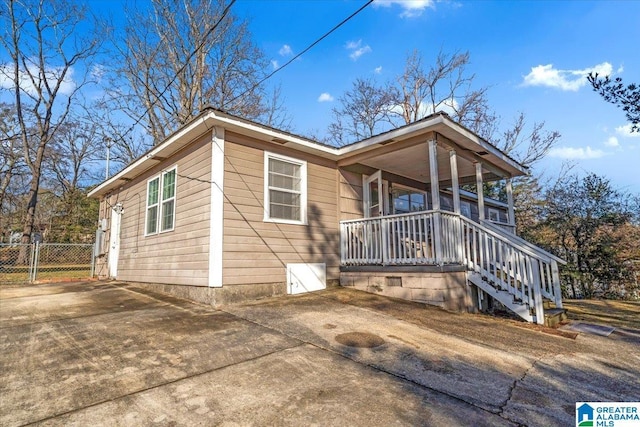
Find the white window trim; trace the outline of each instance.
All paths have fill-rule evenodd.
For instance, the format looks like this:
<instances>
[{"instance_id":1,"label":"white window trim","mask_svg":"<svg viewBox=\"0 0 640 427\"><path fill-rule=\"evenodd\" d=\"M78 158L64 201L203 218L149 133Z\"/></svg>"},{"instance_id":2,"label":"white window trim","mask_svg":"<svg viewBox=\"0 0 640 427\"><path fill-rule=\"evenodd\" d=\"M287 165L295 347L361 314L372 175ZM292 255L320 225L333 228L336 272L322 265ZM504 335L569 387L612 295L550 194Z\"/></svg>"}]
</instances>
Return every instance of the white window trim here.
<instances>
[{"instance_id":1,"label":"white window trim","mask_svg":"<svg viewBox=\"0 0 640 427\"><path fill-rule=\"evenodd\" d=\"M144 237L152 236L173 231L175 230L176 217L177 201L178 178L177 165L168 169L164 169L158 174L147 180L146 189L145 208ZM159 179L158 198L158 203L157 201L158 210L156 226L156 231L153 233L147 233L148 210L149 211L148 199L149 183L155 179ZM170 200L173 200L173 225L170 229L162 230L162 217L163 211L162 204ZM164 176L173 171L175 171L175 187L174 196L166 200L162 199L163 186L164 182Z\"/></svg>"},{"instance_id":2,"label":"white window trim","mask_svg":"<svg viewBox=\"0 0 640 427\"><path fill-rule=\"evenodd\" d=\"M495 208L488 207L487 209L488 211L488 219L493 222L500 223L501 223L500 218L500 210ZM495 214L496 218L497 219L491 219L492 214Z\"/></svg>"},{"instance_id":3,"label":"white window trim","mask_svg":"<svg viewBox=\"0 0 640 427\"><path fill-rule=\"evenodd\" d=\"M307 225L307 195L308 191L307 186L307 162L302 160L265 151L264 154L264 173L263 177L264 185L264 195L263 199L264 207L264 216L263 221L266 222L303 225ZM269 184L269 159L274 159L296 164L300 166L301 182L300 212L301 220L291 220L275 218L271 218L270 213Z\"/></svg>"},{"instance_id":4,"label":"white window trim","mask_svg":"<svg viewBox=\"0 0 640 427\"><path fill-rule=\"evenodd\" d=\"M425 199L425 210L428 210L429 199L428 196L428 192L424 190L413 187L407 186L402 184L392 183L392 184L390 193L393 198L393 189L397 189L414 192L415 193L419 193L423 195ZM392 206L393 213L395 213L395 206Z\"/></svg>"},{"instance_id":5,"label":"white window trim","mask_svg":"<svg viewBox=\"0 0 640 427\"><path fill-rule=\"evenodd\" d=\"M156 231L152 233L148 233L148 215L150 207L157 206L157 217L160 213L160 192L161 178L158 176L153 176L152 178L148 179L146 183L145 196L145 211L144 232L144 236L150 236L158 234L158 221L156 218ZM157 202L153 205L149 205L149 183L157 179L158 179L158 198Z\"/></svg>"}]
</instances>

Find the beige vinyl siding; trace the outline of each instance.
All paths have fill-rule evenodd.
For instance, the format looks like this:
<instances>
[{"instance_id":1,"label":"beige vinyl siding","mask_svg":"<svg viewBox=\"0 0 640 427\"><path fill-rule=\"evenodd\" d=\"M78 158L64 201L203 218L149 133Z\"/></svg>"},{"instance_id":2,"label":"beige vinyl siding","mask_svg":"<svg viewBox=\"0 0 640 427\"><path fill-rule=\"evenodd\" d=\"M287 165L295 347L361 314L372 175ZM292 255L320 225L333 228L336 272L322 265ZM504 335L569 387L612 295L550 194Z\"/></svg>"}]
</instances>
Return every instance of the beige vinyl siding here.
<instances>
[{"instance_id":1,"label":"beige vinyl siding","mask_svg":"<svg viewBox=\"0 0 640 427\"><path fill-rule=\"evenodd\" d=\"M360 219L364 217L363 210L363 198L362 175L357 173L352 172L341 169L339 172L340 208L340 220Z\"/></svg>"},{"instance_id":2,"label":"beige vinyl siding","mask_svg":"<svg viewBox=\"0 0 640 427\"><path fill-rule=\"evenodd\" d=\"M211 166L211 134L207 133L186 148L159 164L124 187L118 194L118 201L123 204L124 212L122 217L120 255L118 273L118 279L126 281L204 286L208 286L210 178ZM177 165L177 181L174 230L144 237L147 181L165 170L172 168Z\"/></svg>"},{"instance_id":3,"label":"beige vinyl siding","mask_svg":"<svg viewBox=\"0 0 640 427\"><path fill-rule=\"evenodd\" d=\"M264 222L264 144L227 131L225 145L223 275L223 285L232 285L285 282L286 263L327 263L327 279L339 279L339 228L337 212L337 171L334 163L275 145L267 147L269 152L307 161L307 225Z\"/></svg>"}]
</instances>

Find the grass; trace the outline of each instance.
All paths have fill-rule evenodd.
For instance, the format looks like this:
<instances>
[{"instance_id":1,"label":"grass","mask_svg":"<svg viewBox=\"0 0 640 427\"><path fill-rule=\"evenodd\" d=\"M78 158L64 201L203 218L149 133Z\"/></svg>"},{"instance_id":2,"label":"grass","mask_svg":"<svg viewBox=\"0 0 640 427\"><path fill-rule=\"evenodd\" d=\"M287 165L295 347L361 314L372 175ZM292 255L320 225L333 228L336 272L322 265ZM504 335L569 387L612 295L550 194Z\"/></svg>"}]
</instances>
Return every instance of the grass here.
<instances>
[{"instance_id":1,"label":"grass","mask_svg":"<svg viewBox=\"0 0 640 427\"><path fill-rule=\"evenodd\" d=\"M38 267L36 281L54 280L58 280L62 281L84 279L90 278L91 266L87 264L78 264L76 265L50 265L52 266L43 265ZM29 277L29 266L13 266L11 267L6 267L0 271L0 284L11 283L27 282Z\"/></svg>"},{"instance_id":2,"label":"grass","mask_svg":"<svg viewBox=\"0 0 640 427\"><path fill-rule=\"evenodd\" d=\"M568 311L568 316L570 320L587 322L587 323L602 324L618 327L640 329L640 301L597 300L563 300L563 305Z\"/></svg>"}]
</instances>

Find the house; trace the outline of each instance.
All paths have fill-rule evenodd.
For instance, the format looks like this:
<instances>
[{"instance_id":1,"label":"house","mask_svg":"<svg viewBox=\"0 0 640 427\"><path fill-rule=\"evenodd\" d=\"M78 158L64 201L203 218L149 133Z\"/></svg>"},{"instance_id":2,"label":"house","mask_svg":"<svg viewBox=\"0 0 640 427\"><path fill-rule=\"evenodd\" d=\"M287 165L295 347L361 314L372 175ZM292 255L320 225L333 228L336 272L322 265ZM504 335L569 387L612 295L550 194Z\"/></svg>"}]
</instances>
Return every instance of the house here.
<instances>
[{"instance_id":1,"label":"house","mask_svg":"<svg viewBox=\"0 0 640 427\"><path fill-rule=\"evenodd\" d=\"M100 199L100 225L96 250L99 276L114 278L215 305L251 298L321 289L329 282L390 296L434 304L453 310L485 309L489 301L498 301L529 321L543 322L545 299L561 307L558 264L563 261L516 236L510 180L527 172L520 164L441 112L419 121L341 148L329 146L240 118L209 107L161 143L90 192L89 196ZM482 195L461 191L460 185L505 179L509 203L486 200Z\"/></svg>"}]
</instances>

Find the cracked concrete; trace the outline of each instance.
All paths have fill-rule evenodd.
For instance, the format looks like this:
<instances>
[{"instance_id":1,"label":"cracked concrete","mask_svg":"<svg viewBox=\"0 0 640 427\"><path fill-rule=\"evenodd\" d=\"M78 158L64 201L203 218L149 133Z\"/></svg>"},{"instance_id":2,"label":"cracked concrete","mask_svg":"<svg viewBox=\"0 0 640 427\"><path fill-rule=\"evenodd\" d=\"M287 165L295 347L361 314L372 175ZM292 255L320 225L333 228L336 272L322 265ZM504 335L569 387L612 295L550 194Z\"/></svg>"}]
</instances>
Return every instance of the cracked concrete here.
<instances>
[{"instance_id":1,"label":"cracked concrete","mask_svg":"<svg viewBox=\"0 0 640 427\"><path fill-rule=\"evenodd\" d=\"M515 391L518 384L523 382L527 375L530 371L540 359L535 359L529 368L525 370L521 377L513 382L509 390L508 397L500 407L499 414L504 417L505 409L512 399Z\"/></svg>"},{"instance_id":2,"label":"cracked concrete","mask_svg":"<svg viewBox=\"0 0 640 427\"><path fill-rule=\"evenodd\" d=\"M385 425L572 425L576 401L631 400L640 396L640 354L637 343L580 335L575 341L525 328L517 322L474 315L449 313L434 308L340 288L300 296L274 298L218 310L123 284L93 283L0 288L0 424L10 426L38 423L45 425Z\"/></svg>"}]
</instances>

